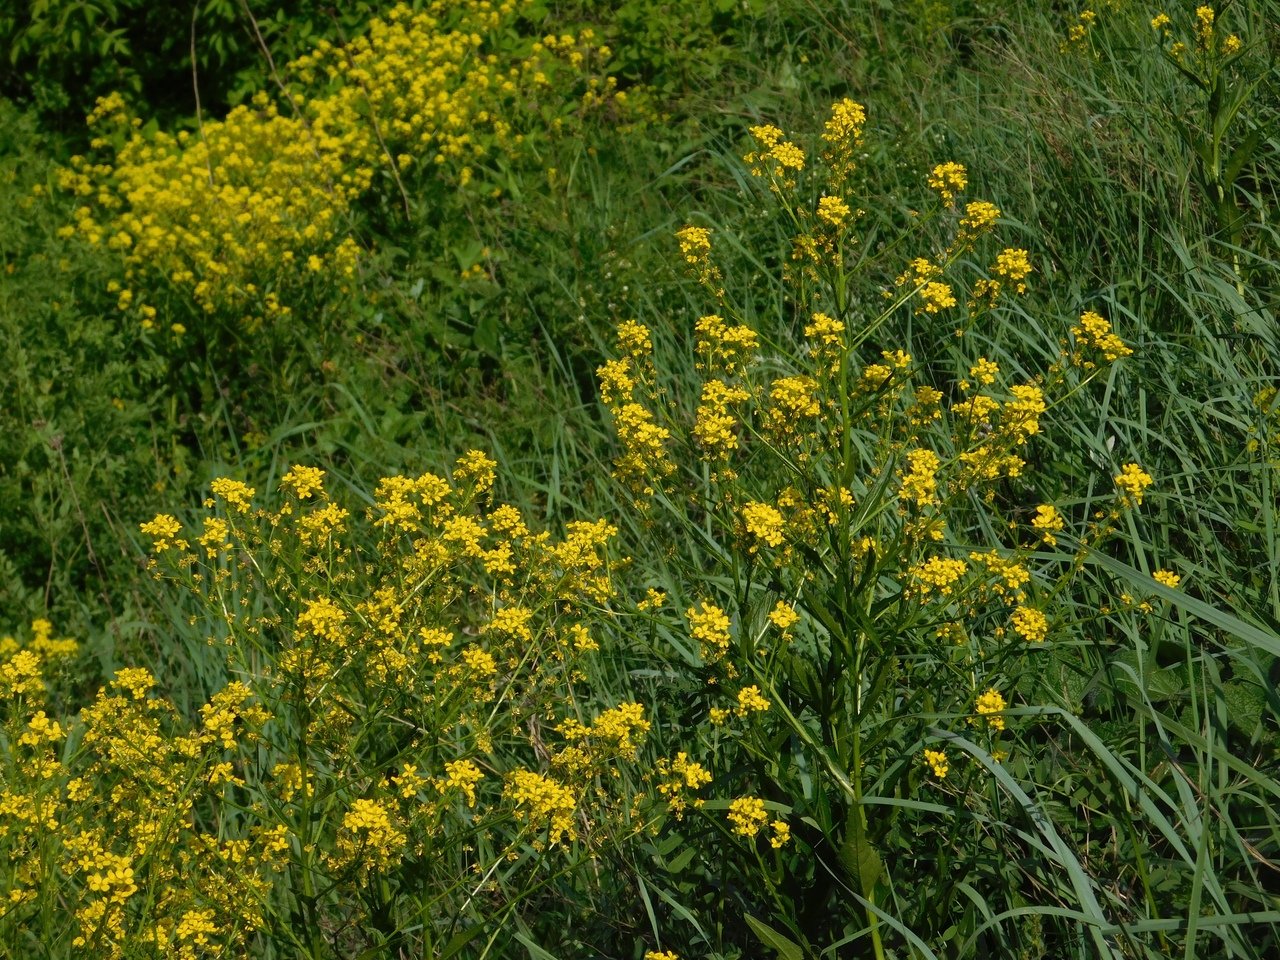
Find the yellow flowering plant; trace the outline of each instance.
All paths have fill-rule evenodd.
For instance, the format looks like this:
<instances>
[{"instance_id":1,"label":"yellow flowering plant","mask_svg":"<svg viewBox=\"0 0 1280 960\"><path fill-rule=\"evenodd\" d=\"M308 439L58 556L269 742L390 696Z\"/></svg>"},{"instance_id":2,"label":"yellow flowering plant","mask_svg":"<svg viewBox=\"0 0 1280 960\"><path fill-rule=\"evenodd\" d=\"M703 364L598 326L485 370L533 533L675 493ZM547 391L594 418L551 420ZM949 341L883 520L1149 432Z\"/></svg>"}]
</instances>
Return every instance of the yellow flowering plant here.
<instances>
[{"instance_id":1,"label":"yellow flowering plant","mask_svg":"<svg viewBox=\"0 0 1280 960\"><path fill-rule=\"evenodd\" d=\"M739 771L744 796L703 806L707 870L750 871L765 878L768 895L742 901L804 950L819 950L850 930L852 901L877 958L889 955L885 939L905 927L928 941L973 908L939 878L979 854L989 830L1022 847L997 811L1021 790L1001 766L1039 740L1037 664L1071 636L1077 616L1065 598L1085 561L1139 505L1152 478L1134 463L1120 469L1097 517L1081 517L1064 504L1044 503L1033 482L1036 441L1046 417L1131 352L1102 316L1090 310L1063 336L1057 360L1039 375L1020 374L980 355L948 373L888 340L917 316L964 330L1026 289L1034 268L1026 252L995 242L1001 212L989 201L967 198L968 173L957 163L941 163L923 178L937 203L887 249L935 243L913 256L886 290L869 282L857 227L867 200L853 194L866 115L858 103L841 101L811 148L771 125L752 127L745 164L763 186L759 201L793 237L781 270L789 317L752 320L753 310L735 305L709 230L689 226L676 235L683 264L715 306L690 326L693 383L679 383L678 354L634 320L620 326L615 356L600 368L601 395L617 429L616 477L632 494L641 522L681 543L665 557L688 604L635 608L656 650L685 678L686 715L708 721L685 750L715 771L718 797L734 787L718 771ZM1057 867L1038 879L1064 907L1098 896ZM900 850L916 830L945 830L950 841L907 864ZM763 843L764 825L774 810L785 828ZM905 894L923 884L942 891L934 898Z\"/></svg>"},{"instance_id":2,"label":"yellow flowering plant","mask_svg":"<svg viewBox=\"0 0 1280 960\"><path fill-rule=\"evenodd\" d=\"M372 245L361 226L378 197L407 216L425 204L434 222L462 203L491 201L502 189L491 176L533 154L546 139L574 130L581 117L615 100L614 80L602 70L608 51L589 31L532 37L520 23L528 4L511 0L435 1L422 6L396 5L348 43L318 41L313 51L282 67L274 95L261 91L222 118L204 118L195 130L163 131L130 114L119 94L102 98L89 117L92 153L74 158L62 174L62 186L78 201L65 232L118 253L121 273L110 285L122 317L160 345L178 346L188 334L235 343L311 324L306 309L355 286Z\"/></svg>"},{"instance_id":3,"label":"yellow flowering plant","mask_svg":"<svg viewBox=\"0 0 1280 960\"><path fill-rule=\"evenodd\" d=\"M150 955L193 957L251 953L268 943L317 959L350 947L432 953L462 934L498 939L530 894L644 830L655 815L697 806L710 775L683 755L672 762L646 802L639 760L652 724L646 707L593 693L599 644L617 625L609 611L618 598L615 528L605 521L573 521L559 538L531 530L517 509L491 501L495 462L472 450L447 473L383 478L363 516L331 499L322 469L294 465L273 492L227 478L214 481L203 513L184 522L164 514L140 525L155 576L191 591L201 610L192 622L225 657L228 680L190 717L165 698L162 679L141 668L120 669L77 718L47 705L44 689L51 662L73 650L42 625L31 641L0 643L0 700L3 704L0 865L11 903L0 921L0 939L107 957ZM73 904L73 922L57 930L63 902Z\"/></svg>"}]
</instances>

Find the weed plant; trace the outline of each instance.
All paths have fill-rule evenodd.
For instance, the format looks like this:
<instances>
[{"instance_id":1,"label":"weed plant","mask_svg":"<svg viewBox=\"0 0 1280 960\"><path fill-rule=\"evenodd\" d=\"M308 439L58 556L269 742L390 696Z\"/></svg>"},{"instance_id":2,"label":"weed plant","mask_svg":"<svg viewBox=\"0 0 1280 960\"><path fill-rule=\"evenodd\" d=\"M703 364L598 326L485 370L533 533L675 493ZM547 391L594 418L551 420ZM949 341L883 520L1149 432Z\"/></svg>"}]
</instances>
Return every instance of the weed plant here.
<instances>
[{"instance_id":1,"label":"weed plant","mask_svg":"<svg viewBox=\"0 0 1280 960\"><path fill-rule=\"evenodd\" d=\"M204 131L295 125L313 104L349 104L352 189L317 257L355 238L352 272L286 270L271 256L227 259L235 275L209 314L191 286L109 247L119 170L80 166L97 213L73 215L48 166L71 151L7 109L1 325L16 372L2 409L3 622L36 624L0 646L5 702L3 825L12 900L4 947L76 953L75 936L133 956L234 946L251 954L328 956L401 948L478 956L1129 956L1268 956L1276 951L1280 568L1276 533L1276 83L1274 2L1219 7L952 3L634 7L525 6L482 43L523 63L539 37L592 31L612 55L585 75L557 49L565 80L531 94L521 151L493 143L436 171L390 163L380 143L413 118L344 69L344 51L372 50L355 23L329 23L275 64L316 48L335 76L258 68L259 105L223 119L218 93L200 118L174 124L146 97L97 150L180 165ZM559 596L560 551L599 517L610 595ZM845 97L866 107L849 174L830 183L814 118ZM119 816L129 782L150 783L181 817ZM577 79L607 72L633 88L583 111ZM496 459L491 496L452 456L474 446ZM454 758L480 769L475 808L447 785ZM519 770L565 790L560 807L519 792ZM506 609L529 610L529 640L486 628ZM417 545L447 544L448 559L410 581ZM632 717L630 743L588 733L601 717ZM293 761L313 774L311 795L271 773ZM597 752L603 764L575 780L563 759ZM244 181L286 154L264 142ZM495 655L489 685L466 673L483 651ZM156 756L137 758L129 730L155 736ZM57 229L104 230L96 250ZM586 628L591 643L565 651L570 623ZM448 631L449 643L425 647L418 627ZM573 835L551 831L572 802ZM265 315L268 292L293 315Z\"/></svg>"}]
</instances>

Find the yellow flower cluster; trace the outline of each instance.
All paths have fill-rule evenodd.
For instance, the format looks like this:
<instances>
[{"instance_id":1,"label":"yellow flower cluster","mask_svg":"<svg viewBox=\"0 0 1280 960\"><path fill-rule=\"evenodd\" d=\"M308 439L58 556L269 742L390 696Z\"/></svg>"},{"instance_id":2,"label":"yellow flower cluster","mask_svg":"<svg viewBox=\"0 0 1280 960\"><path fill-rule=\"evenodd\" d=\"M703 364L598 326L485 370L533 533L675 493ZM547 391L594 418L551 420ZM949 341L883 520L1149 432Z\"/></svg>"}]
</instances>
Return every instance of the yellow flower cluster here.
<instances>
[{"instance_id":1,"label":"yellow flower cluster","mask_svg":"<svg viewBox=\"0 0 1280 960\"><path fill-rule=\"evenodd\" d=\"M806 157L803 150L785 138L783 131L774 125L751 126L749 132L756 143L756 149L747 153L744 158L754 176L769 178L771 189L777 191L794 189L796 182L795 176L805 168Z\"/></svg>"},{"instance_id":2,"label":"yellow flower cluster","mask_svg":"<svg viewBox=\"0 0 1280 960\"><path fill-rule=\"evenodd\" d=\"M693 276L705 287L717 294L722 293L716 286L722 278L720 271L711 260L712 245L710 239L711 231L707 228L689 225L676 232L682 258Z\"/></svg>"},{"instance_id":3,"label":"yellow flower cluster","mask_svg":"<svg viewBox=\"0 0 1280 960\"><path fill-rule=\"evenodd\" d=\"M1124 466L1121 471L1114 479L1116 487L1120 493L1123 504L1128 507L1135 507L1141 505L1146 489L1153 483L1153 478L1136 463L1129 463Z\"/></svg>"},{"instance_id":4,"label":"yellow flower cluster","mask_svg":"<svg viewBox=\"0 0 1280 960\"><path fill-rule=\"evenodd\" d=\"M68 940L75 936L87 956L245 955L277 909L316 911L315 923L356 925L373 921L352 908L372 889L397 891L379 908L418 918L459 911L472 889L471 872L508 864L534 848L582 842L594 846L628 835L641 814L634 787L644 781L634 772L651 723L642 705L627 702L596 710L590 722L566 719L557 728L564 740L550 749L540 730L554 710L563 716L592 716L586 669L597 643L591 634L614 630L616 527L602 520L569 522L559 538L533 531L513 506L491 503L495 460L475 450L460 456L449 474L383 478L361 522L339 526L317 544L309 524L335 508L323 471L303 464L286 471L277 495L263 497L239 480L216 480L206 511L183 524L169 516L146 524L158 578L183 582L206 607L231 675L239 677L186 716L159 694L156 676L139 667L122 669L76 719L48 706L50 679L74 649L46 620L26 640L0 639L0 880L20 925L61 903L74 904ZM655 816L695 803L707 769L685 755L667 771L684 785L678 795L653 789ZM326 896L311 897L296 885L301 876Z\"/></svg>"},{"instance_id":5,"label":"yellow flower cluster","mask_svg":"<svg viewBox=\"0 0 1280 960\"><path fill-rule=\"evenodd\" d=\"M748 716L753 713L769 711L770 707L769 701L762 696L758 686L752 685L741 689L737 696L737 712L740 717Z\"/></svg>"},{"instance_id":6,"label":"yellow flower cluster","mask_svg":"<svg viewBox=\"0 0 1280 960\"><path fill-rule=\"evenodd\" d=\"M1068 520L1055 505L1032 500L1034 484L1007 482L1023 476L1052 405L1079 388L1068 356L1017 383L992 357L966 355L953 381L892 343L895 329L934 325L931 315L964 314L1026 290L1033 268L1027 250L992 243L1002 213L993 202L963 199L969 173L958 164L939 164L928 177L953 237L905 264L880 313L866 312L868 286L838 254L845 226L856 216L852 199L834 188L827 152L802 153L777 126L763 125L751 129L756 148L745 157L752 172L770 181L758 200L803 230L779 269L788 304L787 315L746 324L730 298L715 290L715 312L699 319L687 338L701 378L696 386L664 380L646 344L620 327L616 357L599 368L602 394L614 415L627 402L647 412L670 449L701 455L710 469L669 471L661 477L663 495L644 502L646 521L666 521L701 547L696 555L713 569L689 569L699 595L733 599L696 603L685 612L689 642L681 642L679 622L649 602L635 611L653 643L666 634L693 674L687 693L707 722L707 754L686 753L718 771L737 769L780 747L803 755L820 722L823 737L850 743L840 775L814 774L814 786L844 797L859 776L858 737L868 729L914 752L933 735L917 717L957 717L993 734L1007 729L1008 690L1050 642L1079 622L1059 605L1079 566L1038 548L1057 545ZM757 840L770 821L760 797L739 796L727 805L730 832ZM712 253L708 231L688 227L678 235L680 259L700 270ZM1088 319L1074 336L1082 348L1119 355L1126 349L1105 326ZM943 781L953 766L944 749L921 752L929 781ZM990 263L982 286L961 306L960 270ZM678 769L666 761L658 765L662 797L688 789ZM1073 539L1093 546L1114 527L1115 510ZM865 115L843 104L850 142L860 142ZM1141 499L1141 478L1127 472L1116 479L1123 498ZM777 849L792 838L785 821L778 820L769 841ZM808 802L810 786L790 783L798 807ZM855 721L842 715L853 702L863 711ZM673 798L666 808L678 817L687 809ZM618 427L624 451L632 443Z\"/></svg>"},{"instance_id":7,"label":"yellow flower cluster","mask_svg":"<svg viewBox=\"0 0 1280 960\"><path fill-rule=\"evenodd\" d=\"M1005 719L1001 714L1007 708L1007 703L1004 698L999 692L992 688L985 691L977 697L975 708L978 717L985 718L989 728L998 731L1005 729Z\"/></svg>"},{"instance_id":8,"label":"yellow flower cluster","mask_svg":"<svg viewBox=\"0 0 1280 960\"><path fill-rule=\"evenodd\" d=\"M928 186L936 192L945 204L952 205L957 195L965 190L968 184L967 169L959 163L949 161L935 166L927 178Z\"/></svg>"},{"instance_id":9,"label":"yellow flower cluster","mask_svg":"<svg viewBox=\"0 0 1280 960\"><path fill-rule=\"evenodd\" d=\"M937 481L937 474L940 464L937 454L927 449L917 449L907 452L907 467L902 471L899 496L903 500L921 508L939 503Z\"/></svg>"},{"instance_id":10,"label":"yellow flower cluster","mask_svg":"<svg viewBox=\"0 0 1280 960\"><path fill-rule=\"evenodd\" d=\"M746 530L754 539L749 548L752 553L756 552L761 544L771 547L779 547L783 542L785 523L783 516L775 507L765 503L750 502L743 509L743 519Z\"/></svg>"},{"instance_id":11,"label":"yellow flower cluster","mask_svg":"<svg viewBox=\"0 0 1280 960\"><path fill-rule=\"evenodd\" d=\"M1036 514L1031 524L1043 543L1049 546L1055 546L1057 542L1057 534L1064 529L1065 521L1062 515L1055 506L1048 504L1042 504L1036 507Z\"/></svg>"},{"instance_id":12,"label":"yellow flower cluster","mask_svg":"<svg viewBox=\"0 0 1280 960\"><path fill-rule=\"evenodd\" d=\"M729 805L728 818L733 825L733 832L747 838L754 838L769 820L762 799L755 797L744 797L733 800Z\"/></svg>"},{"instance_id":13,"label":"yellow flower cluster","mask_svg":"<svg viewBox=\"0 0 1280 960\"><path fill-rule=\"evenodd\" d=\"M1019 606L1013 613L1011 619L1015 631L1027 641L1033 643L1044 642L1048 634L1049 625L1048 620L1044 613L1031 607Z\"/></svg>"},{"instance_id":14,"label":"yellow flower cluster","mask_svg":"<svg viewBox=\"0 0 1280 960\"><path fill-rule=\"evenodd\" d=\"M406 835L396 822L395 816L389 808L376 800L356 799L342 818L336 854L332 859L333 867L340 869L356 863L361 869L384 871L394 866L402 857L407 840Z\"/></svg>"},{"instance_id":15,"label":"yellow flower cluster","mask_svg":"<svg viewBox=\"0 0 1280 960\"><path fill-rule=\"evenodd\" d=\"M840 190L849 179L856 165L857 153L863 146L863 133L866 121L865 108L853 100L846 98L833 104L829 119L825 122L822 137L824 148L822 156L827 168L829 186L833 190Z\"/></svg>"},{"instance_id":16,"label":"yellow flower cluster","mask_svg":"<svg viewBox=\"0 0 1280 960\"><path fill-rule=\"evenodd\" d=\"M1080 315L1079 323L1071 331L1076 340L1076 351L1072 356L1073 361L1087 369L1092 368L1093 362L1084 356L1084 349L1096 350L1108 364L1132 354L1132 350L1112 330L1110 323L1095 311L1087 311Z\"/></svg>"},{"instance_id":17,"label":"yellow flower cluster","mask_svg":"<svg viewBox=\"0 0 1280 960\"><path fill-rule=\"evenodd\" d=\"M946 754L943 751L928 749L923 750L923 760L930 768L934 776L939 779L944 779L948 774L950 767Z\"/></svg>"},{"instance_id":18,"label":"yellow flower cluster","mask_svg":"<svg viewBox=\"0 0 1280 960\"><path fill-rule=\"evenodd\" d=\"M578 112L593 109L614 97L614 81L597 69L606 52L589 32L512 44L523 4L512 0L433 0L417 10L403 3L369 24L367 33L340 47L325 41L283 71L295 80L274 99L263 93L219 120L205 121L196 132L151 132L126 115L120 96L102 100L89 119L98 131L93 144L107 159L75 158L63 177L63 186L81 201L68 232L120 252L124 264L123 289L117 283L120 310L152 329L165 285L172 285L206 314L222 314L251 326L290 319L309 287L325 283L349 284L364 253L352 235L352 206L370 190L382 169L404 189L404 176L441 178L457 189L468 187L476 168L497 155L520 157L529 133L555 134L565 120L544 121L536 103L549 91L559 104L579 91Z\"/></svg>"},{"instance_id":19,"label":"yellow flower cluster","mask_svg":"<svg viewBox=\"0 0 1280 960\"><path fill-rule=\"evenodd\" d=\"M670 810L677 820L683 819L684 814L690 805L696 808L701 808L705 801L699 797L689 798L688 794L712 783L712 776L702 765L690 760L685 752L679 752L674 760L659 759L657 764L658 784L658 792L666 801Z\"/></svg>"},{"instance_id":20,"label":"yellow flower cluster","mask_svg":"<svg viewBox=\"0 0 1280 960\"><path fill-rule=\"evenodd\" d=\"M633 321L626 321L618 327L618 349L623 356L605 363L596 371L601 385L601 401L610 410L622 451L614 460L614 475L638 495L651 496L654 492L653 481L669 475L676 468L665 450L671 431L659 425L650 409L638 401L638 387L648 379L652 341L647 327Z\"/></svg>"},{"instance_id":21,"label":"yellow flower cluster","mask_svg":"<svg viewBox=\"0 0 1280 960\"><path fill-rule=\"evenodd\" d=\"M768 619L776 628L785 633L799 621L800 617L794 608L782 601L778 602L768 615Z\"/></svg>"},{"instance_id":22,"label":"yellow flower cluster","mask_svg":"<svg viewBox=\"0 0 1280 960\"><path fill-rule=\"evenodd\" d=\"M1027 250L1017 248L1006 248L998 254L996 260L989 269L991 277L979 279L974 283L970 305L971 309L981 301L988 307L994 307L1004 289L1011 288L1017 295L1025 294L1027 290L1026 280L1033 270Z\"/></svg>"},{"instance_id":23,"label":"yellow flower cluster","mask_svg":"<svg viewBox=\"0 0 1280 960\"><path fill-rule=\"evenodd\" d=\"M692 637L699 642L703 660L712 663L722 658L728 653L730 642L730 620L724 610L713 604L705 602L698 607L691 607L686 613Z\"/></svg>"},{"instance_id":24,"label":"yellow flower cluster","mask_svg":"<svg viewBox=\"0 0 1280 960\"><path fill-rule=\"evenodd\" d=\"M545 831L548 841L553 844L575 839L577 834L573 819L577 804L573 793L569 788L553 779L530 770L516 770L509 776L505 794L514 802L516 818L539 832Z\"/></svg>"},{"instance_id":25,"label":"yellow flower cluster","mask_svg":"<svg viewBox=\"0 0 1280 960\"><path fill-rule=\"evenodd\" d=\"M908 577L920 595L926 597L936 592L945 597L952 593L955 585L968 571L967 564L961 559L934 556L912 567L908 572Z\"/></svg>"},{"instance_id":26,"label":"yellow flower cluster","mask_svg":"<svg viewBox=\"0 0 1280 960\"><path fill-rule=\"evenodd\" d=\"M1195 11L1195 21L1193 29L1197 42L1201 49L1208 50L1212 48L1216 15L1215 11L1211 6L1201 5Z\"/></svg>"},{"instance_id":27,"label":"yellow flower cluster","mask_svg":"<svg viewBox=\"0 0 1280 960\"><path fill-rule=\"evenodd\" d=\"M240 951L263 925L262 900L280 863L279 830L249 829L236 838L199 826L202 813L224 809L226 785L243 784L244 748L256 744L268 716L243 683L231 683L201 708L196 722L183 726L171 704L149 696L156 680L147 670L122 669L79 716L79 745L74 753L64 753L65 726L37 707L44 685L23 691L24 705L4 725L10 743L0 751L7 763L6 788L0 795L0 845L6 863L20 865L17 874L3 875L12 910L40 910L36 890L65 890L61 900L75 904L71 916L73 944L97 956L117 958L155 946L174 956L192 956L183 946L198 943L218 951ZM51 656L69 655L68 641L50 641L47 621L40 621L29 648L5 652L4 669L19 664L25 676L39 678ZM0 686L0 699L15 692L13 683ZM30 647L56 645L41 658ZM24 664L24 654L46 662ZM146 900L146 910L133 909Z\"/></svg>"}]
</instances>

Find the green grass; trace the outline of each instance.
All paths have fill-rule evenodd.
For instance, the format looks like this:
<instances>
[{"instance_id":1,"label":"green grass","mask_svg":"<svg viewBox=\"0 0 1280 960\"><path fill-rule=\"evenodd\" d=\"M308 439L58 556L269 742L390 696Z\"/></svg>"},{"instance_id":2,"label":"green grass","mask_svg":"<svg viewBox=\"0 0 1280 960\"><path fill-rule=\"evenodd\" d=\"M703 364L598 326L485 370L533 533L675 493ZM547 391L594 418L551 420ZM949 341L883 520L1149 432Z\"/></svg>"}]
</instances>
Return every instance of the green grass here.
<instances>
[{"instance_id":1,"label":"green grass","mask_svg":"<svg viewBox=\"0 0 1280 960\"><path fill-rule=\"evenodd\" d=\"M1025 499L1060 504L1084 524L1109 494L1109 477L1136 459L1156 478L1142 511L1092 555L1065 601L1061 636L1047 667L1022 673L1011 723L1026 724L1025 749L998 765L977 738L936 729L987 774L967 807L904 791L887 763L867 802L872 846L861 848L839 806L824 810L820 786L806 800L819 828L795 827L805 854L775 877L732 843L714 803L699 817L604 855L603 880L592 872L553 877L497 930L490 955L638 957L659 943L685 957L872 955L869 915L877 913L885 957L1267 957L1280 950L1280 409L1259 409L1259 392L1280 386L1280 7L1270 0L1234 4L1220 15L1248 41L1239 80L1243 105L1222 131L1228 149L1259 133L1229 186L1241 220L1228 226L1197 148L1223 98L1200 92L1156 48L1147 22L1156 11L1101 9L1084 49L1060 50L1071 17L1048 4L560 5L545 23L594 22L618 50L619 70L628 82L647 83L664 118L620 132L606 121L578 140L548 144L539 169L504 170L508 198L439 229L425 195L398 215L398 192L363 213L363 237L379 252L350 296L315 305L321 331L282 338L267 363L232 367L222 355L191 356L174 365L116 326L105 289L113 264L56 235L69 206L63 198L25 200L69 151L17 105L0 111L0 347L10 360L9 389L0 405L0 623L6 630L46 615L86 643L75 700L127 662L156 668L174 701L190 712L227 679L222 657L205 645L198 606L152 583L137 524L162 511L193 517L211 479L224 473L273 489L292 463L318 463L356 512L381 476L443 469L459 452L488 449L499 462L498 496L548 528L608 516L621 527L629 590L668 589L679 611L731 579L718 538L697 537L667 514L638 516L611 475L614 436L596 395L595 370L610 350L613 325L633 317L651 327L673 401L697 400L691 324L708 306L679 265L673 233L687 223L713 227L731 302L769 340L794 346L804 321L775 275L789 254L791 228L759 202L741 156L748 125L770 121L798 133L816 131L827 106L842 95L866 104L870 120L858 194L867 198L859 276L869 315L878 289L927 248L932 224L913 234L920 249L881 246L911 221L926 171L943 160L964 163L974 197L988 197L1007 213L1001 236L1033 256L1030 295L957 339L948 321L894 317L864 349L904 346L940 383L980 354L1027 378L1046 368L1082 309L1108 317L1136 353L1045 416ZM681 750L701 719L691 691L701 683L679 654L688 642L673 626L640 640L618 631L602 653L591 682L616 700L636 698L663 719L650 740L653 757ZM715 773L742 790L790 805L782 790L826 775L761 762ZM879 849L886 876L862 885L847 849ZM1157 597L1156 614L1097 615L1123 593ZM495 282L455 283L479 247L490 247ZM798 731L772 755L805 757ZM1183 578L1175 592L1149 575L1160 567Z\"/></svg>"}]
</instances>

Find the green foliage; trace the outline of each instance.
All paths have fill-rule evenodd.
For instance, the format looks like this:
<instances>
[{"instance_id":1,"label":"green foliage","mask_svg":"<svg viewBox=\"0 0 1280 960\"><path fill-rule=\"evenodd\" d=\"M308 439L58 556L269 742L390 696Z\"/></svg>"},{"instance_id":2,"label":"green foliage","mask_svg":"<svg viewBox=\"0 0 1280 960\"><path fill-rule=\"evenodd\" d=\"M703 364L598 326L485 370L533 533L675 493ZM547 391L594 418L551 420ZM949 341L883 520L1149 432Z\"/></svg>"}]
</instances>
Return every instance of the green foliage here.
<instances>
[{"instance_id":1,"label":"green foliage","mask_svg":"<svg viewBox=\"0 0 1280 960\"><path fill-rule=\"evenodd\" d=\"M57 708L69 717L123 663L147 664L186 723L229 677L198 600L158 590L142 571L139 525L161 511L192 518L211 477L231 473L269 490L293 463L316 463L356 514L382 476L442 470L471 446L499 460L497 491L549 527L607 515L620 526L627 584L681 599L609 634L591 683L614 701L642 702L656 713L648 760L670 759L694 740L710 756L732 755L701 727L708 695L682 612L706 595L736 597L724 545L734 539L707 509L692 532L683 519L686 499L635 518L629 493L610 476L618 451L593 378L619 320L642 320L652 331L670 410L693 411L703 379L688 345L707 293L682 273L673 234L686 223L710 228L736 310L769 337L770 377L809 360L795 351L806 319L778 278L789 257L795 225L760 202L741 161L749 125L815 130L815 117L846 95L866 104L871 121L855 195L874 199L858 224L856 317L875 317L913 251L893 239L909 231L923 247L946 242L945 218L919 217L922 177L940 159L968 166L972 192L1005 210L1003 242L1027 249L1034 271L1026 299L970 325L959 339L954 314L904 314L881 326L861 346L915 356L921 383L950 383L977 355L1020 382L1050 368L1066 326L1091 308L1107 318L1135 355L1061 399L1026 453L1028 478L1006 483L999 501L1024 523L1034 503L1058 503L1072 530L1106 508L1117 463L1132 456L1157 479L1141 508L1092 551L1058 597L1060 638L1003 689L1015 746L1001 765L977 728L949 727L921 705L898 724L884 692L917 667L883 662L882 714L866 726L838 724L836 705L869 695L847 675L824 681L829 647L811 630L786 666L768 720L731 741L737 753L713 774L730 792L648 840L602 850L580 873L546 871L497 942L538 957L872 954L868 901L887 957L1270 955L1280 949L1274 864L1280 862L1280 195L1275 0L1226 3L1215 15L1240 52L1217 60L1175 60L1172 41L1194 42L1196 3L1168 8L1174 33L1152 29L1156 8L984 2L529 4L504 44L593 27L635 109L592 116L571 137L542 137L517 162L503 155L476 166L469 190L381 164L343 228L360 240L362 265L349 285L321 283L297 301L306 321L255 341L222 317L225 336L175 342L141 332L107 287L123 271L118 253L88 248L57 233L74 217L53 169L88 139L78 120L94 97L120 88L149 135L196 129L190 64L191 8L129 0L10 5L0 12L1 86L28 110L0 111L0 345L10 362L0 420L0 625L18 631L44 614L86 644ZM242 5L213 0L196 8L196 52L204 122L222 119L227 105L278 92ZM250 7L280 70L321 38L336 42L383 5ZM792 842L757 850L736 836L726 815L735 796L760 796L770 817L790 818ZM886 637L896 620L892 602L870 615L853 603L863 594L836 577L808 598L835 623L867 616ZM880 738L882 751L863 765L867 799L854 804L831 771L853 774L850 733ZM194 327L204 312L178 286L155 300L162 319ZM767 457L740 472L761 501L781 477ZM996 528L967 513L956 543L984 543ZM942 746L953 771L939 785L918 752ZM576 104L539 101L539 123L571 115ZM748 621L772 585L756 579L743 607ZM1183 578L1176 590L1151 579L1162 567ZM454 943L459 956L483 956L481 941ZM820 750L804 741L816 731L838 731ZM929 908L946 904L953 922L938 923Z\"/></svg>"},{"instance_id":2,"label":"green foliage","mask_svg":"<svg viewBox=\"0 0 1280 960\"><path fill-rule=\"evenodd\" d=\"M138 353L136 337L118 328L107 310L105 287L111 264L56 236L66 207L50 201L52 144L42 139L31 118L6 105L0 115L2 217L0 251L5 281L0 286L0 343L9 362L0 421L0 559L8 570L0 589L0 603L9 622L25 622L50 610L73 632L134 610L127 531L137 510L161 488L172 471L186 470L193 458L177 431L153 431L169 401L162 394L165 367Z\"/></svg>"},{"instance_id":3,"label":"green foliage","mask_svg":"<svg viewBox=\"0 0 1280 960\"><path fill-rule=\"evenodd\" d=\"M269 82L270 70L262 49L263 44L280 63L311 47L318 38L336 38L356 31L381 4L367 0L333 6L311 0L290 0L279 4L247 3L243 0L196 0L191 4L150 3L145 0L34 0L7 6L0 14L0 47L8 52L0 68L0 96L33 103L45 116L61 120L69 134L98 97L121 91L164 115L187 115L193 111L198 96L205 109L222 110Z\"/></svg>"}]
</instances>

